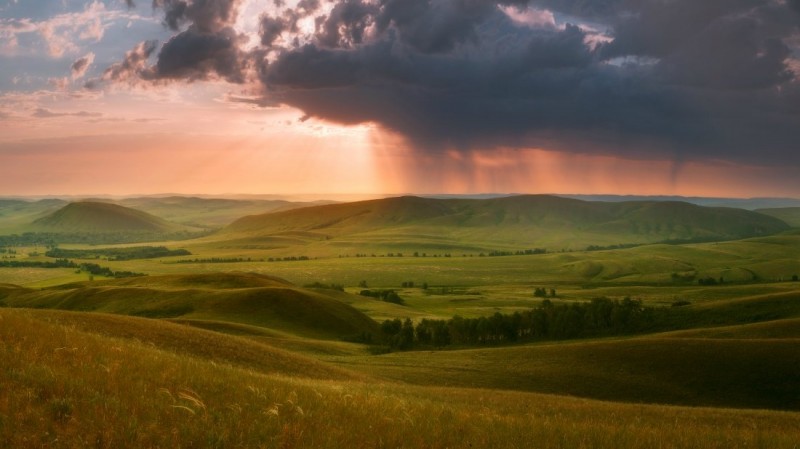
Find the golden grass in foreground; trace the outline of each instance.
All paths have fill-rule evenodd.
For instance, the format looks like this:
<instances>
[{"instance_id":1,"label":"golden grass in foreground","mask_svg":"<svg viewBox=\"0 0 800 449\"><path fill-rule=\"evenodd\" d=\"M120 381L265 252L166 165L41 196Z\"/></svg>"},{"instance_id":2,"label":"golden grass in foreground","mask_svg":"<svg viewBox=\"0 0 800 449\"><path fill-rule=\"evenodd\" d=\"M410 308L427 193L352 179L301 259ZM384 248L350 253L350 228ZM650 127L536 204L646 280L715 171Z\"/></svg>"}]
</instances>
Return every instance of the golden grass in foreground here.
<instances>
[{"instance_id":1,"label":"golden grass in foreground","mask_svg":"<svg viewBox=\"0 0 800 449\"><path fill-rule=\"evenodd\" d=\"M617 404L555 396L486 390L413 387L375 381L326 381L272 376L154 348L145 343L88 333L73 326L46 322L38 311L0 310L0 447L18 448L41 447L131 447L144 448L165 447L398 448L492 447L583 448L793 448L800 439L800 414L795 413Z\"/></svg>"}]
</instances>

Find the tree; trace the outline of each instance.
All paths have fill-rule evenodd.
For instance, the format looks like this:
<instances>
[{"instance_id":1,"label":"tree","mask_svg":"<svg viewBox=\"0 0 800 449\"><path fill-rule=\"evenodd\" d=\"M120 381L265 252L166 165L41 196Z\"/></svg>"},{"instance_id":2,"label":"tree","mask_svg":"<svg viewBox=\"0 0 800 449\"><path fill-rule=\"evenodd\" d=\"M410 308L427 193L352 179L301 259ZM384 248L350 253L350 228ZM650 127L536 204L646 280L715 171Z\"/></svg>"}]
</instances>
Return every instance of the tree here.
<instances>
[{"instance_id":1,"label":"tree","mask_svg":"<svg viewBox=\"0 0 800 449\"><path fill-rule=\"evenodd\" d=\"M412 347L414 342L414 328L413 323L408 317L402 324L401 332L397 336L394 346L400 349L408 349Z\"/></svg>"}]
</instances>

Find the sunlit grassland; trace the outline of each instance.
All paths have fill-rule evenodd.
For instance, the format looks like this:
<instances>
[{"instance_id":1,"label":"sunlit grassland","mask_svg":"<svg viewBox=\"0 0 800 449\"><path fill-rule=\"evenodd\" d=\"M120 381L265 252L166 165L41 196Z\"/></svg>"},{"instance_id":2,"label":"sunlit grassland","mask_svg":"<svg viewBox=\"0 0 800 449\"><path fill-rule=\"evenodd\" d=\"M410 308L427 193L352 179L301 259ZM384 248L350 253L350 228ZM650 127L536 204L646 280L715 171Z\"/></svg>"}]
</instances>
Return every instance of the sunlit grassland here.
<instances>
[{"instance_id":1,"label":"sunlit grassland","mask_svg":"<svg viewBox=\"0 0 800 449\"><path fill-rule=\"evenodd\" d=\"M727 242L686 245L650 245L620 250L556 253L525 256L479 257L477 253L464 253L453 251L428 252L426 257L413 257L414 250L421 255L425 250L409 248L401 257L384 257L390 252L397 253L394 248L372 253L364 251L328 256L316 253L313 246L293 245L280 251L237 247L220 247L204 240L152 243L173 248L185 248L193 252L191 256L146 260L112 261L93 259L87 261L101 264L117 271L129 271L153 274L205 273L223 271L249 271L273 274L301 285L317 281L355 287L362 280L373 286L396 287L407 280L434 286L486 286L545 283L579 286L648 284L662 286L673 285L672 274L719 278L735 282L752 282L754 277L766 281L785 280L800 272L800 234L791 230L783 235ZM50 285L65 277L65 273L37 271L26 279L12 270L0 269L0 281L36 287ZM250 258L251 262L176 264L177 259ZM312 260L268 262L269 257L306 256ZM64 248L90 248L85 245L63 245ZM366 253L370 257L354 257ZM41 255L30 260L43 259Z\"/></svg>"},{"instance_id":2,"label":"sunlit grassland","mask_svg":"<svg viewBox=\"0 0 800 449\"><path fill-rule=\"evenodd\" d=\"M335 448L416 447L439 448L451 447L632 448L648 447L669 448L792 448L800 439L800 414L787 412L674 407L612 403L566 397L495 390L412 386L383 381L307 379L300 371L290 378L209 360L181 350L180 354L139 341L90 333L73 324L48 322L40 311L0 310L0 373L6 394L0 395L0 446L7 447L318 447Z\"/></svg>"},{"instance_id":3,"label":"sunlit grassland","mask_svg":"<svg viewBox=\"0 0 800 449\"><path fill-rule=\"evenodd\" d=\"M178 318L194 320L221 321L261 327L296 335L325 339L337 339L377 333L378 325L363 313L328 295L326 290L315 291L296 287L261 276L239 273L235 274L168 276L151 276L71 284L55 288L36 290L14 287L0 287L0 299L7 306L102 312L156 318ZM369 299L357 297L364 302ZM211 287L207 283L217 283Z\"/></svg>"},{"instance_id":4,"label":"sunlit grassland","mask_svg":"<svg viewBox=\"0 0 800 449\"><path fill-rule=\"evenodd\" d=\"M728 326L719 326L715 327L675 331L663 335L670 337L713 338L724 339L728 338L733 339L800 339L800 318L792 318L788 319L781 319L749 324L744 324Z\"/></svg>"},{"instance_id":5,"label":"sunlit grassland","mask_svg":"<svg viewBox=\"0 0 800 449\"><path fill-rule=\"evenodd\" d=\"M400 257L332 257L298 261L262 262L272 256L270 252L250 249L220 249L207 243L187 241L166 243L170 248L189 248L194 255L148 260L110 261L99 259L85 260L118 270L158 274L210 273L224 271L245 271L279 276L300 285L318 282L344 285L350 293L359 293L362 280L370 287L398 289L408 307L402 307L376 301L361 301L352 305L377 320L406 316L412 318L486 315L499 311L524 310L539 303L531 294L535 287L555 288L560 300L585 300L602 296L618 298L630 296L654 305L669 305L676 301L702 302L797 290L796 282L778 282L800 273L800 234L789 232L782 235L737 241L687 245L652 245L620 250L558 253L538 255L491 257L452 255L448 257L414 257L409 252ZM0 282L39 288L87 279L88 275L67 269L0 268ZM252 262L176 264L176 260L214 257L250 258ZM43 248L19 249L18 257L44 261ZM706 277L723 278L726 284L711 287L699 286L695 280ZM675 282L673 275L694 276L688 281ZM415 282L415 288L401 289L402 282ZM295 247L292 254L301 255L306 248ZM39 251L38 257L28 257L30 251ZM70 248L88 248L80 245L63 245ZM216 319L212 316L196 316L203 319ZM418 288L428 284L429 290Z\"/></svg>"}]
</instances>

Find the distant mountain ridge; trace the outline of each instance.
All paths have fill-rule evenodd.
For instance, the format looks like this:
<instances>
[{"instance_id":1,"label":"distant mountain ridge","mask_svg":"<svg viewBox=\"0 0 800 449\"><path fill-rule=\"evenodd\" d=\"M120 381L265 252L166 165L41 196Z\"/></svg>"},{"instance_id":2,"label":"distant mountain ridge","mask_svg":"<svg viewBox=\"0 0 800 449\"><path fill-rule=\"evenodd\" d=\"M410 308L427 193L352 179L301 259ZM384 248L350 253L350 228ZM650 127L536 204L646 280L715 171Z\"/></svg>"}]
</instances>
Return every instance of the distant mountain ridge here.
<instances>
[{"instance_id":1,"label":"distant mountain ridge","mask_svg":"<svg viewBox=\"0 0 800 449\"><path fill-rule=\"evenodd\" d=\"M559 234L563 243L573 242L579 246L586 242L647 243L675 240L723 240L773 234L790 228L787 224L776 218L741 209L703 207L683 202L654 201L592 202L547 195L523 195L483 199L439 199L408 196L304 208L241 218L222 230L221 235L260 236L302 233L321 238L379 239L383 236L408 235L451 238L514 244L534 244L548 240L547 234Z\"/></svg>"},{"instance_id":2,"label":"distant mountain ridge","mask_svg":"<svg viewBox=\"0 0 800 449\"><path fill-rule=\"evenodd\" d=\"M110 203L87 201L70 203L54 212L33 221L32 225L35 230L54 232L75 232L98 233L121 232L172 232L186 230L183 226L171 223L163 219L142 211Z\"/></svg>"}]
</instances>

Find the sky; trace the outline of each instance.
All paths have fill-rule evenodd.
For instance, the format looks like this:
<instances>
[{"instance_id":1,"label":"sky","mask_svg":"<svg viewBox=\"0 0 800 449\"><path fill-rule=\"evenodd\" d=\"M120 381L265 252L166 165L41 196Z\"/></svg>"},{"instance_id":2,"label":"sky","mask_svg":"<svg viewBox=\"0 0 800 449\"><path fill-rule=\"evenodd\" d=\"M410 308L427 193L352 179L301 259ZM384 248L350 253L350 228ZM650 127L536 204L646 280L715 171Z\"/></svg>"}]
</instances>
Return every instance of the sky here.
<instances>
[{"instance_id":1,"label":"sky","mask_svg":"<svg viewBox=\"0 0 800 449\"><path fill-rule=\"evenodd\" d=\"M734 197L778 196L800 198L800 0L23 0L0 0L0 195L264 194L539 193L667 195Z\"/></svg>"}]
</instances>

